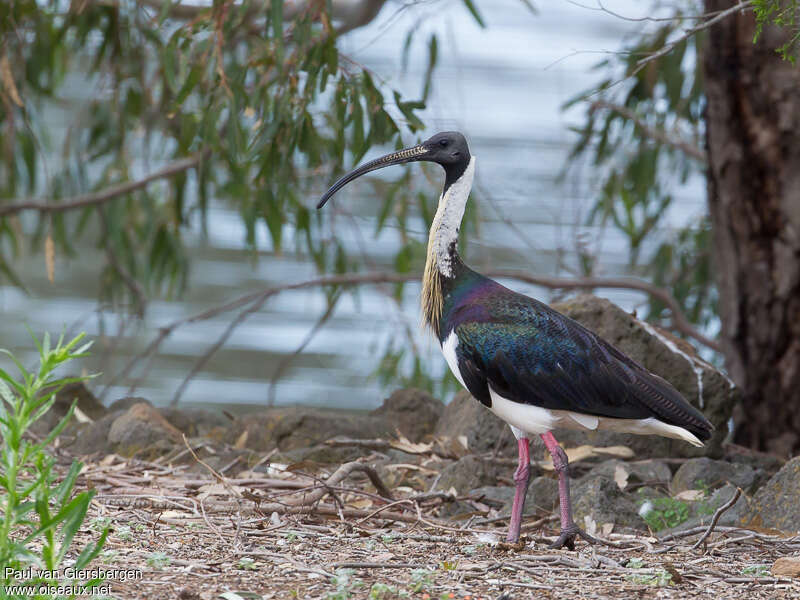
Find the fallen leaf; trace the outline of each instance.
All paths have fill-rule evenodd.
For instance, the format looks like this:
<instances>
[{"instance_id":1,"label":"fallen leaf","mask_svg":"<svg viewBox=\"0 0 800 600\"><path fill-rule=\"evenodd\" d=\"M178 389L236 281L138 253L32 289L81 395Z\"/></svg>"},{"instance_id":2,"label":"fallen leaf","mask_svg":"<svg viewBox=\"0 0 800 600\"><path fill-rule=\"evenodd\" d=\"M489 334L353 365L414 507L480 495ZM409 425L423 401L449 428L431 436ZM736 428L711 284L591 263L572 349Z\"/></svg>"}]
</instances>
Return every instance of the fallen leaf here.
<instances>
[{"instance_id":1,"label":"fallen leaf","mask_svg":"<svg viewBox=\"0 0 800 600\"><path fill-rule=\"evenodd\" d=\"M373 507L373 501L368 498L359 498L361 499L354 500L348 503L348 504L354 508L361 509L367 509Z\"/></svg>"},{"instance_id":2,"label":"fallen leaf","mask_svg":"<svg viewBox=\"0 0 800 600\"><path fill-rule=\"evenodd\" d=\"M390 441L391 447L412 454L421 454L430 452L434 444L414 443L398 432L398 438Z\"/></svg>"},{"instance_id":3,"label":"fallen leaf","mask_svg":"<svg viewBox=\"0 0 800 600\"><path fill-rule=\"evenodd\" d=\"M237 449L244 449L248 438L249 433L248 430L244 430L240 435L235 442L234 447Z\"/></svg>"},{"instance_id":4,"label":"fallen leaf","mask_svg":"<svg viewBox=\"0 0 800 600\"><path fill-rule=\"evenodd\" d=\"M694 501L702 499L705 497L705 493L701 490L685 490L675 495L675 499L686 501Z\"/></svg>"},{"instance_id":5,"label":"fallen leaf","mask_svg":"<svg viewBox=\"0 0 800 600\"><path fill-rule=\"evenodd\" d=\"M574 448L565 449L569 462L573 463L600 455L622 458L629 458L634 456L633 452L630 448L623 446L597 447L586 445L582 445ZM548 458L540 463L541 467L546 470L553 470L552 458Z\"/></svg>"},{"instance_id":6,"label":"fallen leaf","mask_svg":"<svg viewBox=\"0 0 800 600\"><path fill-rule=\"evenodd\" d=\"M620 490L625 490L628 483L629 473L626 468L622 465L617 465L615 469L614 476L614 480L618 486Z\"/></svg>"},{"instance_id":7,"label":"fallen leaf","mask_svg":"<svg viewBox=\"0 0 800 600\"><path fill-rule=\"evenodd\" d=\"M604 523L601 527L601 531L602 537L606 538L613 532L614 524L615 523Z\"/></svg>"},{"instance_id":8,"label":"fallen leaf","mask_svg":"<svg viewBox=\"0 0 800 600\"><path fill-rule=\"evenodd\" d=\"M592 515L585 515L584 518L585 530L587 534L594 536L597 532L597 524L591 516Z\"/></svg>"}]
</instances>

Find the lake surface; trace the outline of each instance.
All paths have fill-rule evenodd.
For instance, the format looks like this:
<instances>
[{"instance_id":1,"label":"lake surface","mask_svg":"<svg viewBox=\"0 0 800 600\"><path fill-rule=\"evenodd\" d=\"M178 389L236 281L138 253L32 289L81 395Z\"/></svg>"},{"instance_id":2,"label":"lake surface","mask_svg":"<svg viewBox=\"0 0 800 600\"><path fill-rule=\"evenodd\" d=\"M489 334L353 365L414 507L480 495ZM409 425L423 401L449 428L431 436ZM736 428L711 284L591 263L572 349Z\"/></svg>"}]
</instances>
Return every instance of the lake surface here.
<instances>
[{"instance_id":1,"label":"lake surface","mask_svg":"<svg viewBox=\"0 0 800 600\"><path fill-rule=\"evenodd\" d=\"M419 93L427 59L426 42L431 31L439 33L439 60L432 99L423 114L428 132L455 128L466 133L475 156L482 226L467 250L468 261L477 269L520 268L539 275L570 275L561 265L576 265L575 240L578 236L599 246L600 275L628 274L626 244L622 236L582 225L592 202L591 181L556 182L574 138L567 126L581 121L581 109L563 113L560 105L601 77L589 68L603 57L602 52L618 50L623 37L643 28L643 23L626 21L567 2L538 3L539 15L533 15L517 0L478 3L489 26L483 31L460 2L421 3L415 10L402 10L400 3L388 2L375 22L340 39L342 50L412 98ZM0 287L0 304L5 324L0 346L17 351L28 364L33 361L32 344L23 323L35 332L86 331L97 340L93 357L81 364L86 370L104 372L90 386L108 402L127 394L136 377L109 384L131 355L145 348L161 326L264 286L300 281L316 276L313 266L302 257L262 252L256 262L243 249L244 229L236 212L217 205L211 209L208 237L186 236L193 262L188 292L179 301L152 301L144 322L133 322L117 337L119 320L113 315L98 316L96 294L102 254L91 246L80 249L80 259L57 258L55 286L48 283L42 255L21 257L18 267L29 287L29 296L10 286ZM377 357L400 326L408 326L435 373L444 373L445 364L434 341L419 328L418 284L408 285L401 312L376 288L363 286L356 301L345 294L332 317L290 367L275 389L276 403L366 409L377 407L387 394L372 375L377 366ZM189 385L180 402L193 405L266 405L271 379L285 357L299 347L326 307L317 290L284 292L271 300L232 335ZM134 392L158 404L168 404L199 356L226 330L232 313L176 330L163 345ZM373 186L353 184L337 196L337 205L353 213L365 236L363 243L377 268L389 268L401 238L390 225L374 239L376 200L368 196ZM670 228L651 237L650 245L706 212L703 182L691 181L677 191L668 219ZM401 72L400 56L406 33L420 14L426 14L406 73ZM599 293L631 311L644 300L641 293L603 289ZM610 9L634 17L648 12L646 2L604 2ZM551 291L507 281L516 290L548 301ZM65 122L67 111L49 115L55 130ZM418 185L430 187L431 199L440 193L421 178ZM358 238L344 240L354 250L361 248ZM420 230L414 234L424 242L427 232ZM320 180L320 193L328 182Z\"/></svg>"}]
</instances>

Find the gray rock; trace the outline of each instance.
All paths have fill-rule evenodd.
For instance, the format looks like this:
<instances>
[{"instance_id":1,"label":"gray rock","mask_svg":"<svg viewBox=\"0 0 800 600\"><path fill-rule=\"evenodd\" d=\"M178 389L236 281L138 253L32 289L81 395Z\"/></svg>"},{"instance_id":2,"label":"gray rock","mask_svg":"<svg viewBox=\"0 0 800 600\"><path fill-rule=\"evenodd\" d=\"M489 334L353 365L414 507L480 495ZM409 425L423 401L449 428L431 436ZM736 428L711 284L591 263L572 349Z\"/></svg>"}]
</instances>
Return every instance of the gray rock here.
<instances>
[{"instance_id":1,"label":"gray rock","mask_svg":"<svg viewBox=\"0 0 800 600\"><path fill-rule=\"evenodd\" d=\"M62 437L64 448L72 454L79 456L96 455L104 455L114 452L108 441L108 434L114 421L121 415L124 411L115 411L109 413L97 420L90 423L79 423L74 421L66 429Z\"/></svg>"},{"instance_id":2,"label":"gray rock","mask_svg":"<svg viewBox=\"0 0 800 600\"><path fill-rule=\"evenodd\" d=\"M473 455L467 455L441 469L439 480L436 486L436 490L448 491L453 487L458 494L465 494L470 490L484 486L492 485L496 482L497 470L489 461L485 461Z\"/></svg>"},{"instance_id":3,"label":"gray rock","mask_svg":"<svg viewBox=\"0 0 800 600\"><path fill-rule=\"evenodd\" d=\"M657 484L660 483L668 484L672 477L671 470L665 462L653 459L641 461L628 462L615 459L611 459L602 462L593 467L585 477L601 476L614 480L617 467L622 467L628 474L628 484L639 483Z\"/></svg>"},{"instance_id":4,"label":"gray rock","mask_svg":"<svg viewBox=\"0 0 800 600\"><path fill-rule=\"evenodd\" d=\"M370 415L332 411L298 406L271 409L238 417L229 427L224 441L259 452L264 452L277 448L283 451L299 448L313 447L337 436L342 436L361 439L392 436L395 428L383 418Z\"/></svg>"},{"instance_id":5,"label":"gray rock","mask_svg":"<svg viewBox=\"0 0 800 600\"><path fill-rule=\"evenodd\" d=\"M31 429L36 435L45 436L63 419L74 402L77 409L91 420L99 420L109 412L82 382L75 382L63 386L57 393L53 404L48 412L32 425Z\"/></svg>"},{"instance_id":6,"label":"gray rock","mask_svg":"<svg viewBox=\"0 0 800 600\"><path fill-rule=\"evenodd\" d=\"M800 531L800 482L800 455L789 461L756 493L741 520L742 525L751 527L772 528L793 533Z\"/></svg>"},{"instance_id":7,"label":"gray rock","mask_svg":"<svg viewBox=\"0 0 800 600\"><path fill-rule=\"evenodd\" d=\"M500 509L506 506L510 506L512 502L514 494L514 488L511 486L484 486L471 490L467 495L472 499L483 503L493 508Z\"/></svg>"},{"instance_id":8,"label":"gray rock","mask_svg":"<svg viewBox=\"0 0 800 600\"><path fill-rule=\"evenodd\" d=\"M555 479L548 477L534 477L530 482L522 514L548 514L557 509L559 501L558 494L558 484ZM500 509L503 514L510 514L516 489L512 486L485 486L471 490L468 497L484 503L494 508Z\"/></svg>"},{"instance_id":9,"label":"gray rock","mask_svg":"<svg viewBox=\"0 0 800 600\"><path fill-rule=\"evenodd\" d=\"M158 410L148 404L138 403L113 421L108 432L108 443L119 455L130 456L136 455L142 458L156 457L171 450L176 446L183 443L181 433L165 419Z\"/></svg>"},{"instance_id":10,"label":"gray rock","mask_svg":"<svg viewBox=\"0 0 800 600\"><path fill-rule=\"evenodd\" d=\"M524 508L524 514L535 513L550 513L556 509L559 503L558 490L558 484L557 480L550 477L535 477L530 482ZM513 501L509 501L507 505L509 512Z\"/></svg>"},{"instance_id":11,"label":"gray rock","mask_svg":"<svg viewBox=\"0 0 800 600\"><path fill-rule=\"evenodd\" d=\"M680 466L672 480L670 488L673 494L692 489L715 489L727 483L732 484L736 487L740 487L746 492L751 491L756 483L760 481L759 474L756 469L746 464L730 462L703 457L689 460Z\"/></svg>"},{"instance_id":12,"label":"gray rock","mask_svg":"<svg viewBox=\"0 0 800 600\"><path fill-rule=\"evenodd\" d=\"M517 457L517 446L516 441L508 426L474 398L466 391L460 391L445 408L435 430L435 437L457 439L463 436L467 442L467 446L470 452L479 453L492 452L499 445L500 454Z\"/></svg>"},{"instance_id":13,"label":"gray rock","mask_svg":"<svg viewBox=\"0 0 800 600\"><path fill-rule=\"evenodd\" d=\"M126 411L136 404L143 403L152 406L152 403L146 398L134 396L125 396L127 397L120 398L111 403L108 408L109 411Z\"/></svg>"},{"instance_id":14,"label":"gray rock","mask_svg":"<svg viewBox=\"0 0 800 600\"><path fill-rule=\"evenodd\" d=\"M444 405L425 391L414 388L396 390L391 396L384 401L383 405L371 413L374 416L381 418L395 426L405 437L414 442L418 442L433 433L444 410Z\"/></svg>"},{"instance_id":15,"label":"gray rock","mask_svg":"<svg viewBox=\"0 0 800 600\"><path fill-rule=\"evenodd\" d=\"M613 480L603 476L584 477L572 486L571 493L574 520L579 527L583 528L585 524L585 517L590 516L598 526L607 523L613 523L618 526L639 529L647 529L644 521L638 514L637 506L631 498L624 494Z\"/></svg>"},{"instance_id":16,"label":"gray rock","mask_svg":"<svg viewBox=\"0 0 800 600\"><path fill-rule=\"evenodd\" d=\"M198 407L180 408L165 407L165 408L158 409L168 422L188 437L203 436L207 434L216 427L227 427L231 422L225 415L218 411Z\"/></svg>"},{"instance_id":17,"label":"gray rock","mask_svg":"<svg viewBox=\"0 0 800 600\"><path fill-rule=\"evenodd\" d=\"M601 446L621 444L632 448L639 458L675 456L691 457L705 455L717 457L722 455L721 443L727 434L727 423L733 407L742 395L722 373L699 358L691 345L665 331L646 325L607 300L588 295L581 295L567 301L554 304L554 308L585 326L654 373L669 381L688 401L700 409L716 428L711 440L702 448L696 448L683 441L651 436L602 432L563 432L558 439L569 444L584 443ZM647 328L657 332L657 336L650 333Z\"/></svg>"}]
</instances>

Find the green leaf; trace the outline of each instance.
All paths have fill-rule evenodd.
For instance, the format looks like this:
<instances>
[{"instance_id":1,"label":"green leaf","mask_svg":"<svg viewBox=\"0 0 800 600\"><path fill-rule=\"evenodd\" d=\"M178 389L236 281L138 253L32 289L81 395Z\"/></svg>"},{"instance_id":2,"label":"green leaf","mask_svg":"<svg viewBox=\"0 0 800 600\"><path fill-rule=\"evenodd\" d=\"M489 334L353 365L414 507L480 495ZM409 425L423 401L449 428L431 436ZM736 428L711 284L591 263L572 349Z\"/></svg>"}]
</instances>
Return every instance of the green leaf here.
<instances>
[{"instance_id":1,"label":"green leaf","mask_svg":"<svg viewBox=\"0 0 800 600\"><path fill-rule=\"evenodd\" d=\"M467 8L481 28L486 28L485 22L472 1L473 0L462 0Z\"/></svg>"}]
</instances>

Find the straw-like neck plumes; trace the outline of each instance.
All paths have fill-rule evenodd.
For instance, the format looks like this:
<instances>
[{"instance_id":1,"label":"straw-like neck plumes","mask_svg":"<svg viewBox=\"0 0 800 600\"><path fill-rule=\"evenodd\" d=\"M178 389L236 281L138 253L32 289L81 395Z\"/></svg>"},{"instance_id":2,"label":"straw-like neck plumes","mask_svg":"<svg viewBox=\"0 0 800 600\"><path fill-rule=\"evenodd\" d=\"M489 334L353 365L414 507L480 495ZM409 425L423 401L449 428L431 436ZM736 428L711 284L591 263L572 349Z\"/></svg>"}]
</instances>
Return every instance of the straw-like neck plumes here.
<instances>
[{"instance_id":1,"label":"straw-like neck plumes","mask_svg":"<svg viewBox=\"0 0 800 600\"><path fill-rule=\"evenodd\" d=\"M422 287L422 309L424 322L438 335L439 331L439 322L442 312L444 300L442 288L442 279L455 277L454 265L459 259L457 252L457 245L459 230L474 176L475 158L473 155L468 165L456 180L445 185L429 235L427 254Z\"/></svg>"}]
</instances>

